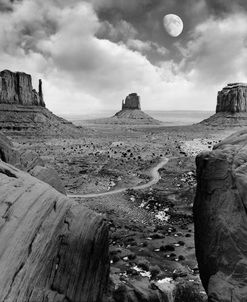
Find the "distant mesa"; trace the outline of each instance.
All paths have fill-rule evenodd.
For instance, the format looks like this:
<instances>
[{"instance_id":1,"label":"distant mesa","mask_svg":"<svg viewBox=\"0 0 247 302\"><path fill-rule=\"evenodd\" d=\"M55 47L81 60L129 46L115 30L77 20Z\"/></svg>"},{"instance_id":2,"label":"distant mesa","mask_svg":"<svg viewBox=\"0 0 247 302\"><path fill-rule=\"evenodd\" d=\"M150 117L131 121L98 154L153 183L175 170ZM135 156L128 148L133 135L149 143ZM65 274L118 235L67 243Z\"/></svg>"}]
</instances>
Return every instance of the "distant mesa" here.
<instances>
[{"instance_id":1,"label":"distant mesa","mask_svg":"<svg viewBox=\"0 0 247 302\"><path fill-rule=\"evenodd\" d=\"M224 125L229 126L236 126L247 125L247 83L230 83L220 91L218 93L217 99L216 114L205 120L200 123L214 126Z\"/></svg>"},{"instance_id":2,"label":"distant mesa","mask_svg":"<svg viewBox=\"0 0 247 302\"><path fill-rule=\"evenodd\" d=\"M31 75L21 72L17 72L15 73L8 70L0 71L0 104L12 104L38 106L46 107L43 99L42 82L43 81L39 80L39 91L37 92L32 86L32 80Z\"/></svg>"},{"instance_id":3,"label":"distant mesa","mask_svg":"<svg viewBox=\"0 0 247 302\"><path fill-rule=\"evenodd\" d=\"M14 72L7 70L0 71L0 130L10 133L15 132L27 134L27 132L33 133L34 132L38 132L43 135L50 134L79 134L79 130L71 123L55 115L47 109L44 100L42 84L42 80L39 80L39 84L38 91L35 90L32 85L32 79L31 75L21 72Z\"/></svg>"},{"instance_id":4,"label":"distant mesa","mask_svg":"<svg viewBox=\"0 0 247 302\"><path fill-rule=\"evenodd\" d=\"M111 121L116 123L123 124L150 124L157 125L161 124L161 122L153 118L141 110L140 95L139 97L137 93L131 93L126 97L125 102L123 99L122 104L122 110L116 113L111 119Z\"/></svg>"},{"instance_id":5,"label":"distant mesa","mask_svg":"<svg viewBox=\"0 0 247 302\"><path fill-rule=\"evenodd\" d=\"M122 104L122 110L141 110L140 100L140 96L137 95L137 93L132 93L130 94L126 97L125 102L123 99Z\"/></svg>"},{"instance_id":6,"label":"distant mesa","mask_svg":"<svg viewBox=\"0 0 247 302\"><path fill-rule=\"evenodd\" d=\"M247 84L245 83L232 83L230 84L229 84L220 91L218 93L217 102L216 113L221 112L228 112L232 113L243 112L247 112Z\"/></svg>"}]
</instances>

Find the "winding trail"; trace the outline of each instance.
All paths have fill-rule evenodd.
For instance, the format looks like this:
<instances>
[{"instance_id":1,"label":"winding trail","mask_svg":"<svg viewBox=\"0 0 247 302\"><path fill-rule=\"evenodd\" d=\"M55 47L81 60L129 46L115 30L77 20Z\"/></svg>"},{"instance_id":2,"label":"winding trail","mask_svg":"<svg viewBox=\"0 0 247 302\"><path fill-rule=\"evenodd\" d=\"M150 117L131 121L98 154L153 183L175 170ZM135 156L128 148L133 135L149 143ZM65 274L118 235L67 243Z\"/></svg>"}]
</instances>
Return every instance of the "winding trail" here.
<instances>
[{"instance_id":1,"label":"winding trail","mask_svg":"<svg viewBox=\"0 0 247 302\"><path fill-rule=\"evenodd\" d=\"M101 193L78 194L72 195L67 195L67 197L72 198L89 198L105 196L112 195L124 192L130 189L139 190L148 188L157 183L160 179L159 169L163 168L168 162L170 160L167 158L165 158L156 166L151 169L150 174L151 178L152 178L148 183L132 187L123 188L105 192Z\"/></svg>"}]
</instances>

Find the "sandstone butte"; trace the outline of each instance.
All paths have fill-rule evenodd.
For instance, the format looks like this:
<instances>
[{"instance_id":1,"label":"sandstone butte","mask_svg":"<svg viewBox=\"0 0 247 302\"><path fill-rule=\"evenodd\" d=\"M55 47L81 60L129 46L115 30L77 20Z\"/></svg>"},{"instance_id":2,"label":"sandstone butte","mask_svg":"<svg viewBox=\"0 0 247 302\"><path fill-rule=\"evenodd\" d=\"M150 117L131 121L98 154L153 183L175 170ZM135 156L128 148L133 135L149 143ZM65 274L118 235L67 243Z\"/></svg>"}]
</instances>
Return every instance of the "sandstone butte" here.
<instances>
[{"instance_id":1,"label":"sandstone butte","mask_svg":"<svg viewBox=\"0 0 247 302\"><path fill-rule=\"evenodd\" d=\"M78 128L71 123L62 118L55 115L47 109L45 104L42 85L42 81L40 79L38 92L33 88L31 75L21 72L12 72L8 70L0 71L0 130L8 133L12 132L25 135L29 133L32 134L37 133L41 135L54 135L59 134L78 135L80 132Z\"/></svg>"},{"instance_id":2,"label":"sandstone butte","mask_svg":"<svg viewBox=\"0 0 247 302\"><path fill-rule=\"evenodd\" d=\"M209 302L247 302L247 189L247 130L245 129L234 134L215 146L213 152L205 152L197 156L196 162L197 166L197 179L198 183L194 206L195 238L196 253L202 282L208 294Z\"/></svg>"},{"instance_id":3,"label":"sandstone butte","mask_svg":"<svg viewBox=\"0 0 247 302\"><path fill-rule=\"evenodd\" d=\"M218 92L217 99L216 113L209 118L201 122L202 124L212 126L238 126L247 125L247 84L243 83L231 83Z\"/></svg>"},{"instance_id":4,"label":"sandstone butte","mask_svg":"<svg viewBox=\"0 0 247 302\"><path fill-rule=\"evenodd\" d=\"M157 125L161 124L161 122L153 118L141 110L141 105L140 96L137 95L137 93L132 93L127 96L125 100L122 101L122 107L121 111L117 112L112 118L112 121L117 123L130 124L150 124Z\"/></svg>"},{"instance_id":5,"label":"sandstone butte","mask_svg":"<svg viewBox=\"0 0 247 302\"><path fill-rule=\"evenodd\" d=\"M0 210L1 214L0 229L0 302L36 302L40 301L55 302L80 302L84 301L97 302L103 301L103 297L107 287L109 271L108 246L108 226L104 219L90 210L82 206L74 204L63 195L48 185L26 173L0 160Z\"/></svg>"}]
</instances>

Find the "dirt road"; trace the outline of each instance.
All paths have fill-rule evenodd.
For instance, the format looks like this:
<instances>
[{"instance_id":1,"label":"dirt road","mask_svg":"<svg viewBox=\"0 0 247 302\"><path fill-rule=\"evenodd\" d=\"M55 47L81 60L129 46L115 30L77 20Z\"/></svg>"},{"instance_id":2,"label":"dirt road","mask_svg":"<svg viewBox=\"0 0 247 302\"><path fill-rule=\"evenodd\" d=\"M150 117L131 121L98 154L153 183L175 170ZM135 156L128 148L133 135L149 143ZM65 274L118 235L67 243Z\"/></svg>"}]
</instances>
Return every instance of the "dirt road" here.
<instances>
[{"instance_id":1,"label":"dirt road","mask_svg":"<svg viewBox=\"0 0 247 302\"><path fill-rule=\"evenodd\" d=\"M167 158L165 158L156 166L151 169L150 173L151 179L148 183L140 185L134 187L130 187L113 190L101 193L80 194L76 195L67 195L67 197L72 198L90 198L103 196L112 195L119 193L121 193L126 191L129 189L139 190L148 188L149 187L150 187L158 182L160 178L159 170L167 164L169 159Z\"/></svg>"}]
</instances>

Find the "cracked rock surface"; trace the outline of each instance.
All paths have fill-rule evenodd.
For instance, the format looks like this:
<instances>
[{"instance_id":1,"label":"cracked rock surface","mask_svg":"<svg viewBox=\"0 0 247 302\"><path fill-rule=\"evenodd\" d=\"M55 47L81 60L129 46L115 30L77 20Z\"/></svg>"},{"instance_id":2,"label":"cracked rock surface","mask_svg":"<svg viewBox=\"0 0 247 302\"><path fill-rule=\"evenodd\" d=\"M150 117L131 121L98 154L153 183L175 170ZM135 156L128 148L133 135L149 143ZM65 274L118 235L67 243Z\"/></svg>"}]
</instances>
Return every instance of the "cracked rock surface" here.
<instances>
[{"instance_id":1,"label":"cracked rock surface","mask_svg":"<svg viewBox=\"0 0 247 302\"><path fill-rule=\"evenodd\" d=\"M197 179L198 183L196 196L194 204L195 238L196 255L198 260L201 278L203 284L209 296L209 301L239 302L243 302L247 300L247 198L247 130L245 129L229 137L217 145L212 152L205 152L199 155L196 160L197 166Z\"/></svg>"},{"instance_id":2,"label":"cracked rock surface","mask_svg":"<svg viewBox=\"0 0 247 302\"><path fill-rule=\"evenodd\" d=\"M98 302L103 301L104 292L107 287L109 270L108 251L108 226L103 218L87 208L73 204L64 196L46 184L0 160L0 287L0 302L35 302L39 301L54 302L70 302L83 301Z\"/></svg>"}]
</instances>

